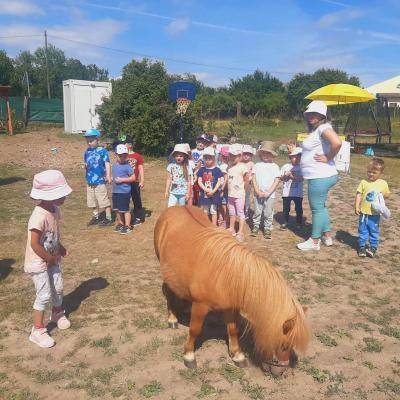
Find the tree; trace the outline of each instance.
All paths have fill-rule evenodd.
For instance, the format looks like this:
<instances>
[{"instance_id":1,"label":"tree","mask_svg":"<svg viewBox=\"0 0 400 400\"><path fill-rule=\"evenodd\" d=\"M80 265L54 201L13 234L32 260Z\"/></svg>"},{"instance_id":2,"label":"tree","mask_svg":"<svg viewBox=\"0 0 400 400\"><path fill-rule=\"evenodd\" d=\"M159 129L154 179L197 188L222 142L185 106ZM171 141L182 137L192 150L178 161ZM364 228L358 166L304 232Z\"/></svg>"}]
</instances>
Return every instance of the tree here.
<instances>
[{"instance_id":1,"label":"tree","mask_svg":"<svg viewBox=\"0 0 400 400\"><path fill-rule=\"evenodd\" d=\"M335 69L321 69L312 74L303 74L303 73L295 75L293 79L289 83L287 91L288 103L291 111L295 114L303 112L310 100L305 100L304 98L313 91L325 85L336 83L345 83L359 86L360 84L359 79L354 76L349 76L346 72Z\"/></svg>"},{"instance_id":2,"label":"tree","mask_svg":"<svg viewBox=\"0 0 400 400\"><path fill-rule=\"evenodd\" d=\"M133 60L123 68L122 79L113 81L113 93L98 109L101 121L101 129L105 130L109 136L115 136L119 130L133 137L137 149L148 154L165 155L179 139L179 118L176 113L174 105L168 100L168 84L174 80L182 79L182 77L168 75L162 63L144 59L140 61ZM202 125L191 106L184 117L184 129L185 135L184 140L188 142L192 141L196 135L202 131Z\"/></svg>"},{"instance_id":3,"label":"tree","mask_svg":"<svg viewBox=\"0 0 400 400\"><path fill-rule=\"evenodd\" d=\"M12 60L7 55L5 51L1 50L0 51L0 85L10 85L14 76L15 72L14 67Z\"/></svg>"}]
</instances>

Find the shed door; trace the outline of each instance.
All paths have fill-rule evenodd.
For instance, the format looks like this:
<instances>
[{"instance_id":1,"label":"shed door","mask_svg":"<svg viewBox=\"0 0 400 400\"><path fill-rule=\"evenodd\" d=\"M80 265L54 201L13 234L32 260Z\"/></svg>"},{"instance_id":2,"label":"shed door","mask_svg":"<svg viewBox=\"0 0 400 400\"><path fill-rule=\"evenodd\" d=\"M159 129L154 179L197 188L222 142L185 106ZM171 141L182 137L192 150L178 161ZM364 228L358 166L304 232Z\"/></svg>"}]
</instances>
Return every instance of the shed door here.
<instances>
[{"instance_id":1,"label":"shed door","mask_svg":"<svg viewBox=\"0 0 400 400\"><path fill-rule=\"evenodd\" d=\"M92 99L91 97L92 104L91 102L92 107L91 109L92 121L93 127L97 127L100 123L100 119L97 112L97 106L101 105L103 102L103 97L109 97L110 94L108 88L102 87L97 87L93 85L92 87L91 85L91 93Z\"/></svg>"},{"instance_id":2,"label":"shed door","mask_svg":"<svg viewBox=\"0 0 400 400\"><path fill-rule=\"evenodd\" d=\"M74 98L75 102L75 108L74 112L75 118L75 131L81 132L92 128L91 121L91 98L90 87L86 86L82 86L78 84L75 84Z\"/></svg>"}]
</instances>

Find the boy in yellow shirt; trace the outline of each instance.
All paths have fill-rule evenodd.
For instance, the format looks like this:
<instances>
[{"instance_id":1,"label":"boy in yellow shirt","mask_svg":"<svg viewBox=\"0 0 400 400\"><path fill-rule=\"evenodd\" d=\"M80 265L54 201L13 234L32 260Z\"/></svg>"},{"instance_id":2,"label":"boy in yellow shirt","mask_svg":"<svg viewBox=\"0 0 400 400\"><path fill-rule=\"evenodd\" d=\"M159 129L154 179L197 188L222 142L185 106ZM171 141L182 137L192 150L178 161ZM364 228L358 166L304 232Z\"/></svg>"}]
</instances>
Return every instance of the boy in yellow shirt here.
<instances>
[{"instance_id":1,"label":"boy in yellow shirt","mask_svg":"<svg viewBox=\"0 0 400 400\"><path fill-rule=\"evenodd\" d=\"M367 180L362 180L358 187L355 202L355 212L359 217L359 224L358 231L359 235L358 244L359 245L358 254L361 257L369 256L373 258L377 250L379 242L379 232L380 212L375 211L374 203L379 202L379 195L382 194L384 198L388 198L390 193L388 185L386 181L380 178L384 170L384 160L374 157L368 166L367 175ZM370 247L367 247L368 238Z\"/></svg>"}]
</instances>

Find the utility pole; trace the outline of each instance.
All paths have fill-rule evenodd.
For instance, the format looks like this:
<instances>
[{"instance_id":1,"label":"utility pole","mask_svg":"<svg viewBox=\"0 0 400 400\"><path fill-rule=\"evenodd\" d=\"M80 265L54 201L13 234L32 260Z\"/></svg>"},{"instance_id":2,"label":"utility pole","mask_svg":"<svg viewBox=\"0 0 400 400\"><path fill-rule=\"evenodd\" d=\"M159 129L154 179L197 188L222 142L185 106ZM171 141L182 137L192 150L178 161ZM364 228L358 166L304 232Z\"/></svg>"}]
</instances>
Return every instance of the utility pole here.
<instances>
[{"instance_id":1,"label":"utility pole","mask_svg":"<svg viewBox=\"0 0 400 400\"><path fill-rule=\"evenodd\" d=\"M51 97L50 91L49 76L48 63L47 48L47 32L45 29L44 33L45 39L45 54L46 70L47 88L48 95L48 99L52 98Z\"/></svg>"}]
</instances>

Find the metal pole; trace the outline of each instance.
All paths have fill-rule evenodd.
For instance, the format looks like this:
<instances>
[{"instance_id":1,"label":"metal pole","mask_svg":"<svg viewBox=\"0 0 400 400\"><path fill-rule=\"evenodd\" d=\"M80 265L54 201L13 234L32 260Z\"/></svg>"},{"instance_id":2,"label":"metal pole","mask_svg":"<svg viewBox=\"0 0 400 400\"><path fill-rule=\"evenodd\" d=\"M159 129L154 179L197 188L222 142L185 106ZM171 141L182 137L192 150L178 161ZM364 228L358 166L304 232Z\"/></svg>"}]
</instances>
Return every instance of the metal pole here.
<instances>
[{"instance_id":1,"label":"metal pole","mask_svg":"<svg viewBox=\"0 0 400 400\"><path fill-rule=\"evenodd\" d=\"M49 76L48 63L47 48L47 32L45 29L44 33L45 39L45 54L46 70L47 88L48 95L48 99L52 98L51 97L50 91Z\"/></svg>"},{"instance_id":2,"label":"metal pole","mask_svg":"<svg viewBox=\"0 0 400 400\"><path fill-rule=\"evenodd\" d=\"M29 78L28 73L29 72L25 71L26 77L27 86L28 96L30 99L30 93Z\"/></svg>"},{"instance_id":3,"label":"metal pole","mask_svg":"<svg viewBox=\"0 0 400 400\"><path fill-rule=\"evenodd\" d=\"M183 143L183 115L180 115L180 143Z\"/></svg>"}]
</instances>

